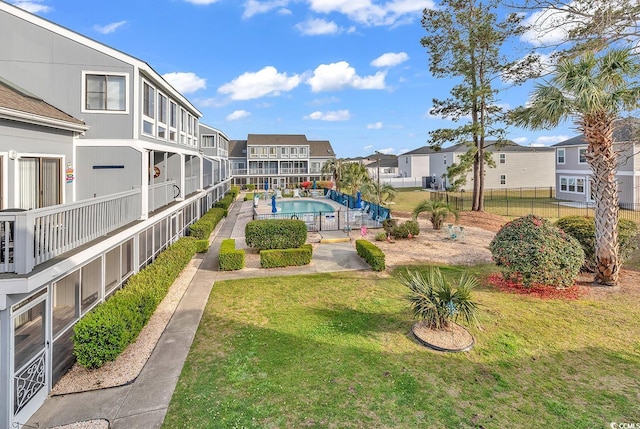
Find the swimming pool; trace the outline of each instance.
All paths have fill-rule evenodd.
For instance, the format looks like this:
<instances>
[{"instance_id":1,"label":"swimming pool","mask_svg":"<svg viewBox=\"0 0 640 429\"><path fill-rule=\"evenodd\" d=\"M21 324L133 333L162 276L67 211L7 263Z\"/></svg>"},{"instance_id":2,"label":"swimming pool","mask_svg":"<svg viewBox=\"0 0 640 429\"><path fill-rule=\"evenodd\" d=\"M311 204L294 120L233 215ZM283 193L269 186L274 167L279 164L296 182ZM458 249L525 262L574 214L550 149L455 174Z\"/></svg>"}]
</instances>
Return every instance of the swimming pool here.
<instances>
[{"instance_id":1,"label":"swimming pool","mask_svg":"<svg viewBox=\"0 0 640 429\"><path fill-rule=\"evenodd\" d=\"M333 212L335 211L333 206L324 202L307 200L301 201L277 201L278 214L310 213L329 212Z\"/></svg>"}]
</instances>

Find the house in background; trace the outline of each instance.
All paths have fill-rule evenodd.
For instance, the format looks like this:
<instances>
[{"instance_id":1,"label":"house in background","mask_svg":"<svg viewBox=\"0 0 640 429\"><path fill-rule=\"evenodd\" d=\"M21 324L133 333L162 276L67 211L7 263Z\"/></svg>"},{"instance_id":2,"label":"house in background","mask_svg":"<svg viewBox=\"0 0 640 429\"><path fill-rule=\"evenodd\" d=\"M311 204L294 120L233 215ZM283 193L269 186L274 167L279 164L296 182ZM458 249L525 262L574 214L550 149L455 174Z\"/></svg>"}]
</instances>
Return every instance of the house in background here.
<instances>
[{"instance_id":1,"label":"house in background","mask_svg":"<svg viewBox=\"0 0 640 429\"><path fill-rule=\"evenodd\" d=\"M201 112L146 63L4 2L0 2L0 144L1 209L0 214L0 381L0 428L20 427L43 402L51 388L74 362L71 337L74 323L125 284L129 277L153 261L159 253L188 232L189 226L198 219L230 188L229 164L226 157L228 140L222 132L200 124Z\"/></svg>"},{"instance_id":2,"label":"house in background","mask_svg":"<svg viewBox=\"0 0 640 429\"><path fill-rule=\"evenodd\" d=\"M246 140L230 140L229 158L234 185L243 186L249 184L256 185L256 189L261 189L267 181L270 189L297 186L304 181L323 180L329 175L323 175L321 171L324 164L331 159L335 159L335 154L329 141L310 141L303 135L269 134L249 134Z\"/></svg>"},{"instance_id":3,"label":"house in background","mask_svg":"<svg viewBox=\"0 0 640 429\"><path fill-rule=\"evenodd\" d=\"M486 150L491 152L495 167L491 168L485 165L485 180L484 185L485 189L549 187L554 187L554 149L550 147L536 147L522 146L510 141L497 146L495 141L485 141ZM466 144L461 143L440 150L429 155L429 165L432 187L438 189L446 189L450 184L447 174L447 168L453 164L460 162L460 157L469 150ZM471 170L467 175L465 185L460 189L469 190L473 189L473 173Z\"/></svg>"},{"instance_id":4,"label":"house in background","mask_svg":"<svg viewBox=\"0 0 640 429\"><path fill-rule=\"evenodd\" d=\"M592 171L587 161L587 143L583 134L551 146L556 150L555 163L555 176L556 198L571 201L587 203L594 201L592 192L591 179ZM640 144L640 120L631 119L617 121L614 130L614 149L618 154L618 166L616 170L616 179L618 183L619 203L622 208L635 209L640 202L640 160L639 156Z\"/></svg>"},{"instance_id":5,"label":"house in background","mask_svg":"<svg viewBox=\"0 0 640 429\"><path fill-rule=\"evenodd\" d=\"M428 146L424 146L402 154L398 156L398 173L400 177L419 178L431 176L430 171L430 155L436 152Z\"/></svg>"},{"instance_id":6,"label":"house in background","mask_svg":"<svg viewBox=\"0 0 640 429\"><path fill-rule=\"evenodd\" d=\"M363 165L368 169L370 177L375 180L379 177L382 182L386 178L391 178L398 177L398 159L397 155L380 153L377 152L371 155L361 158Z\"/></svg>"}]
</instances>

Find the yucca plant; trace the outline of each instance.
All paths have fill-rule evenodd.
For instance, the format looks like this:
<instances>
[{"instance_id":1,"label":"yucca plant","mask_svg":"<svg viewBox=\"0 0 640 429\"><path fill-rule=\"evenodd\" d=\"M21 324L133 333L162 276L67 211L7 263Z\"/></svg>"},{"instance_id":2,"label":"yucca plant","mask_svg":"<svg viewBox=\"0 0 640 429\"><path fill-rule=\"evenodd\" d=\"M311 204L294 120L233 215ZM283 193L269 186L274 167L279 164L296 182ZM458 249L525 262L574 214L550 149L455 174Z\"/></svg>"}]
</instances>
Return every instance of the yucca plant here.
<instances>
[{"instance_id":1,"label":"yucca plant","mask_svg":"<svg viewBox=\"0 0 640 429\"><path fill-rule=\"evenodd\" d=\"M407 297L415 317L424 321L429 328L437 330L447 328L451 322L456 322L460 318L465 324L479 326L477 316L478 304L471 299L471 290L478 285L476 277L464 273L460 276L455 286L451 285L438 267L430 267L424 276L420 271L406 272L400 275L399 281L411 290Z\"/></svg>"},{"instance_id":2,"label":"yucca plant","mask_svg":"<svg viewBox=\"0 0 640 429\"><path fill-rule=\"evenodd\" d=\"M459 217L457 210L456 210L444 201L438 200L425 200L413 209L413 217L415 221L421 213L425 212L429 214L429 220L432 222L433 229L440 230L444 221L452 213L457 221Z\"/></svg>"}]
</instances>

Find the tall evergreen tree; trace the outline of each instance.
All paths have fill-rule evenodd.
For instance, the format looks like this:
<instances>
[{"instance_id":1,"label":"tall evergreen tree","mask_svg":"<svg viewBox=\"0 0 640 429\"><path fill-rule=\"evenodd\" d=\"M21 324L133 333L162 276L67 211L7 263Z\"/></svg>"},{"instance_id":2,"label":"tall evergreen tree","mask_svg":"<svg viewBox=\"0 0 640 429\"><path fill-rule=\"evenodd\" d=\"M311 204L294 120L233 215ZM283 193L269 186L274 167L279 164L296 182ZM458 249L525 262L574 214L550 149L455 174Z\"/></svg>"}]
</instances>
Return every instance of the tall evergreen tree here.
<instances>
[{"instance_id":1,"label":"tall evergreen tree","mask_svg":"<svg viewBox=\"0 0 640 429\"><path fill-rule=\"evenodd\" d=\"M473 210L484 211L484 169L490 155L485 149L485 139L489 137L499 143L505 140L504 122L507 113L497 104L496 80L508 79L517 84L532 73L537 58L532 55L510 61L500 51L510 38L521 35L525 30L521 23L522 18L514 13L499 22L497 15L498 3L493 0L442 0L437 10L424 9L422 24L428 35L421 39L422 44L428 51L430 72L436 77L460 79L460 83L450 90L451 97L444 100L433 99L432 114L452 119L454 123L470 117L469 121L455 128L438 129L430 132L429 145L437 151L445 144L464 143L470 147L467 153L450 173L466 176L469 170L473 169Z\"/></svg>"}]
</instances>

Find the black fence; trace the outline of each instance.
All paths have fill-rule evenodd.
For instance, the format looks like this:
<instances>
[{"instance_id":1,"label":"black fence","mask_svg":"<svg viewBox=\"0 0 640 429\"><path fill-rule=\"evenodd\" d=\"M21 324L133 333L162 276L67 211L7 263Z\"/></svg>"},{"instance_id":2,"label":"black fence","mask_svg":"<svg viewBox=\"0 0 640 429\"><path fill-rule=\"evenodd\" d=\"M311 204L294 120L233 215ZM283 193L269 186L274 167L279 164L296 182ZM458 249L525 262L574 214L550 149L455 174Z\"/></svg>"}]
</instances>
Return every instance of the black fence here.
<instances>
[{"instance_id":1,"label":"black fence","mask_svg":"<svg viewBox=\"0 0 640 429\"><path fill-rule=\"evenodd\" d=\"M485 211L508 217L518 217L533 214L546 218L556 219L567 216L574 215L593 217L595 205L591 202L578 202L555 200L553 188L522 188L506 190L485 190L484 207ZM445 201L458 211L472 210L472 192L430 192L431 199L439 199ZM619 207L619 218L628 219L640 224L640 204L621 203Z\"/></svg>"}]
</instances>

